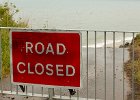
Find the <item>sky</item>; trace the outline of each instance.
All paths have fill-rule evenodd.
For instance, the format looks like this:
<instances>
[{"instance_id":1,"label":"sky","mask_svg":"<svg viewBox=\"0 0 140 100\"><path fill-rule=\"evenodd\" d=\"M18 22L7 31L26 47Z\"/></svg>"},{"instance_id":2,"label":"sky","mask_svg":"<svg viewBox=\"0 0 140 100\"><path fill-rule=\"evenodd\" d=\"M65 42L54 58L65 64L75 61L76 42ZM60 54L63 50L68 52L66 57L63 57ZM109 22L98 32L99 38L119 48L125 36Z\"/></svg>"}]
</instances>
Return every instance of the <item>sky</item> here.
<instances>
[{"instance_id":1,"label":"sky","mask_svg":"<svg viewBox=\"0 0 140 100\"><path fill-rule=\"evenodd\" d=\"M42 28L45 26L51 29L77 29L106 30L135 31L140 31L140 1L138 0L0 0L0 4L6 1L14 3L20 11L19 15L14 16L16 17L14 18L21 17L25 20L29 20L30 27L35 28Z\"/></svg>"}]
</instances>

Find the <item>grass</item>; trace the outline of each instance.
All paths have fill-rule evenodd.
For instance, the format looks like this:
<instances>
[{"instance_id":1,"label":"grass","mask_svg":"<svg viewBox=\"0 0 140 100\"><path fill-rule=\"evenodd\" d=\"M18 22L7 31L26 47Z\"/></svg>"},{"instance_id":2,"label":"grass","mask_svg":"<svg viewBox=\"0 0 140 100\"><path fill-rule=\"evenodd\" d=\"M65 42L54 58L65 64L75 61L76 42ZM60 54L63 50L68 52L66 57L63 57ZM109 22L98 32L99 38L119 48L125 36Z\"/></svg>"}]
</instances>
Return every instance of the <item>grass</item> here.
<instances>
[{"instance_id":1,"label":"grass","mask_svg":"<svg viewBox=\"0 0 140 100\"><path fill-rule=\"evenodd\" d=\"M129 45L130 60L125 63L125 69L128 77L130 81L131 87L132 85L131 81L132 83L132 71L134 67L134 74L133 72L134 77L134 81L135 91L135 100L139 100L140 98L140 93L139 95L140 87L140 34L137 34L135 38L132 40L131 45ZM134 54L134 58L133 60L133 56Z\"/></svg>"},{"instance_id":2,"label":"grass","mask_svg":"<svg viewBox=\"0 0 140 100\"><path fill-rule=\"evenodd\" d=\"M1 53L2 57L2 78L6 77L10 72L10 54L9 41L9 31L5 29L0 31L1 35L1 41L2 55Z\"/></svg>"}]
</instances>

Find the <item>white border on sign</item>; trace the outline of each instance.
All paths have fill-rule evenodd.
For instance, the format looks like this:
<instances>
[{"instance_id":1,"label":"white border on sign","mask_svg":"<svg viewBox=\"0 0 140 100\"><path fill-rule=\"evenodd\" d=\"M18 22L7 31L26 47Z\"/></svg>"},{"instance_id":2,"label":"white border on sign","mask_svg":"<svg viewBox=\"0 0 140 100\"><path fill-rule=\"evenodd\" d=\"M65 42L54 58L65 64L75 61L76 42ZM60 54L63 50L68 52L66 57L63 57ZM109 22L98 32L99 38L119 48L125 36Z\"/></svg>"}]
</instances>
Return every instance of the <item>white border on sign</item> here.
<instances>
[{"instance_id":1,"label":"white border on sign","mask_svg":"<svg viewBox=\"0 0 140 100\"><path fill-rule=\"evenodd\" d=\"M32 29L16 29L18 30L14 29L11 29L10 32L10 65L11 79L11 83L17 85L28 85L39 86L43 87L58 88L62 88L60 87L71 89L69 88L75 89L82 88L83 84L82 75L83 71L82 73L83 69L82 71L83 68L82 63L82 33L79 31L73 31L67 30L69 31L65 30L64 31L62 30L57 30L59 31L55 30L46 30ZM12 32L46 32L47 34L47 32L51 33L55 33L54 32L59 34L60 32L63 33L72 33L70 34L74 33L72 34L78 33L80 37L80 87L70 86L64 86L52 85L38 84L29 83L15 82L13 80L13 66L12 61L13 63L12 54Z\"/></svg>"}]
</instances>

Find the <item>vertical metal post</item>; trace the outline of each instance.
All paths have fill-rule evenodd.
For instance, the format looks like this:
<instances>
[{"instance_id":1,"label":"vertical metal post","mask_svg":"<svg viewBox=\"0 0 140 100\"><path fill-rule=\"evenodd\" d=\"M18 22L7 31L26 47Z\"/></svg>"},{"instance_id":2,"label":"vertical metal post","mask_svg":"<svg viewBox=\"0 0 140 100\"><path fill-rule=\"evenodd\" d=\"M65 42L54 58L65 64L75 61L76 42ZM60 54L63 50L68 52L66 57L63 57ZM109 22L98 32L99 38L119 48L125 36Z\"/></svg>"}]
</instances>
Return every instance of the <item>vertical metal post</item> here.
<instances>
[{"instance_id":1,"label":"vertical metal post","mask_svg":"<svg viewBox=\"0 0 140 100\"><path fill-rule=\"evenodd\" d=\"M71 95L69 95L70 100L71 100Z\"/></svg>"},{"instance_id":2,"label":"vertical metal post","mask_svg":"<svg viewBox=\"0 0 140 100\"><path fill-rule=\"evenodd\" d=\"M11 82L11 76L10 76L10 90L12 95L13 90L12 90L13 86ZM10 28L6 28L8 30L7 32L10 32L11 29ZM10 73L11 73L11 70L10 70ZM8 20L7 23L8 23ZM18 93L15 93L18 94ZM10 62L10 63L12 63ZM10 75L12 75L10 74ZM8 25L8 24L7 25ZM10 38L10 37L9 37ZM10 42L9 42L10 43ZM11 47L10 47L11 48ZM17 92L17 91L16 91Z\"/></svg>"},{"instance_id":3,"label":"vertical metal post","mask_svg":"<svg viewBox=\"0 0 140 100\"><path fill-rule=\"evenodd\" d=\"M13 91L12 90L13 85L10 83L10 87L11 95ZM11 77L11 76L10 75L10 77ZM11 81L11 78L10 79Z\"/></svg>"},{"instance_id":4,"label":"vertical metal post","mask_svg":"<svg viewBox=\"0 0 140 100\"><path fill-rule=\"evenodd\" d=\"M10 89L11 89L11 95L13 91L12 89L13 88L13 84L11 83L11 76L10 76ZM16 94L18 94L18 86L16 86L16 91L17 93ZM10 32L11 29L9 28L9 30L8 31ZM8 21L7 22L8 23ZM8 24L7 25L8 25ZM7 28L8 29L8 28ZM9 37L10 38L10 37ZM11 47L10 48L11 48ZM11 73L11 72L10 73ZM10 74L11 75L11 74Z\"/></svg>"},{"instance_id":5,"label":"vertical metal post","mask_svg":"<svg viewBox=\"0 0 140 100\"><path fill-rule=\"evenodd\" d=\"M95 32L95 100L96 100L96 89L97 91L96 86L96 80L97 82L96 77L96 66L97 68L96 63L97 63L96 58L96 37L97 39L96 34L96 30Z\"/></svg>"},{"instance_id":6,"label":"vertical metal post","mask_svg":"<svg viewBox=\"0 0 140 100\"><path fill-rule=\"evenodd\" d=\"M104 32L104 80L105 78L104 85L104 89L105 87L104 92L104 100L106 100L106 32Z\"/></svg>"},{"instance_id":7,"label":"vertical metal post","mask_svg":"<svg viewBox=\"0 0 140 100\"><path fill-rule=\"evenodd\" d=\"M34 86L32 84L32 97L34 94Z\"/></svg>"},{"instance_id":8,"label":"vertical metal post","mask_svg":"<svg viewBox=\"0 0 140 100\"><path fill-rule=\"evenodd\" d=\"M28 88L26 84L26 97L28 93Z\"/></svg>"},{"instance_id":9,"label":"vertical metal post","mask_svg":"<svg viewBox=\"0 0 140 100\"><path fill-rule=\"evenodd\" d=\"M132 43L133 41L132 46L132 100L135 100L135 96L134 83L134 44L135 46L134 39L134 32L133 35L133 39Z\"/></svg>"},{"instance_id":10,"label":"vertical metal post","mask_svg":"<svg viewBox=\"0 0 140 100\"><path fill-rule=\"evenodd\" d=\"M2 33L0 28L0 62L1 68L0 66L1 70L0 68L0 76L1 74L0 79L1 77L0 81L1 79L1 93L3 93L3 88L2 84L3 86L2 79Z\"/></svg>"},{"instance_id":11,"label":"vertical metal post","mask_svg":"<svg viewBox=\"0 0 140 100\"><path fill-rule=\"evenodd\" d=\"M87 100L88 100L88 30L87 32Z\"/></svg>"},{"instance_id":12,"label":"vertical metal post","mask_svg":"<svg viewBox=\"0 0 140 100\"><path fill-rule=\"evenodd\" d=\"M18 85L16 85L16 93L18 96Z\"/></svg>"},{"instance_id":13,"label":"vertical metal post","mask_svg":"<svg viewBox=\"0 0 140 100\"><path fill-rule=\"evenodd\" d=\"M62 89L60 87L60 100L62 97Z\"/></svg>"},{"instance_id":14,"label":"vertical metal post","mask_svg":"<svg viewBox=\"0 0 140 100\"><path fill-rule=\"evenodd\" d=\"M113 100L115 100L115 77L116 79L115 72L115 32L113 32Z\"/></svg>"},{"instance_id":15,"label":"vertical metal post","mask_svg":"<svg viewBox=\"0 0 140 100\"><path fill-rule=\"evenodd\" d=\"M13 85L11 82L11 75L10 73L10 83L11 95L13 91L13 89L12 91ZM5 28L10 30L7 30L10 32L11 29L9 28ZM10 71L11 74L12 72ZM8 22L8 21L7 20L7 22ZM11 50L11 47L10 48ZM11 63L11 62L10 61L10 63Z\"/></svg>"},{"instance_id":16,"label":"vertical metal post","mask_svg":"<svg viewBox=\"0 0 140 100\"><path fill-rule=\"evenodd\" d=\"M124 68L124 62L125 64L124 59L125 61L124 57L125 55L124 51L125 39L125 31L123 34L123 100L125 100L124 94L125 96L124 92L124 88L125 90L124 85L124 81L125 77L124 72L125 71Z\"/></svg>"},{"instance_id":17,"label":"vertical metal post","mask_svg":"<svg viewBox=\"0 0 140 100\"><path fill-rule=\"evenodd\" d=\"M49 100L53 100L54 94L54 88L48 88L49 98Z\"/></svg>"},{"instance_id":18,"label":"vertical metal post","mask_svg":"<svg viewBox=\"0 0 140 100\"><path fill-rule=\"evenodd\" d=\"M77 90L77 100L79 100L79 90Z\"/></svg>"},{"instance_id":19,"label":"vertical metal post","mask_svg":"<svg viewBox=\"0 0 140 100\"><path fill-rule=\"evenodd\" d=\"M43 87L41 87L41 91L42 95L42 98L44 93L43 92Z\"/></svg>"}]
</instances>

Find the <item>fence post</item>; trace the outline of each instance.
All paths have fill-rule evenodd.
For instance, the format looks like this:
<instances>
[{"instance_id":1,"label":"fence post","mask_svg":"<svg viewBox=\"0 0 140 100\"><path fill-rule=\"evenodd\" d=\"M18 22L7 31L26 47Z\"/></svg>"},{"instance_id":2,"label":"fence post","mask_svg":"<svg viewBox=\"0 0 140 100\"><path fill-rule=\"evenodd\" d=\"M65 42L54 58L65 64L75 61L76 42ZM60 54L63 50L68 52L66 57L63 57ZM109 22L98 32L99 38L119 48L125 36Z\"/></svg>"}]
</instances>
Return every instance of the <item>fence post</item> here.
<instances>
[{"instance_id":1,"label":"fence post","mask_svg":"<svg viewBox=\"0 0 140 100\"><path fill-rule=\"evenodd\" d=\"M48 92L49 96L48 100L53 100L54 94L55 96L54 92L54 88L48 88Z\"/></svg>"},{"instance_id":2,"label":"fence post","mask_svg":"<svg viewBox=\"0 0 140 100\"><path fill-rule=\"evenodd\" d=\"M3 86L2 79L2 30L1 32L2 29L0 27L0 80L1 84L0 89L1 89L1 93L3 93L3 87L2 84Z\"/></svg>"}]
</instances>

